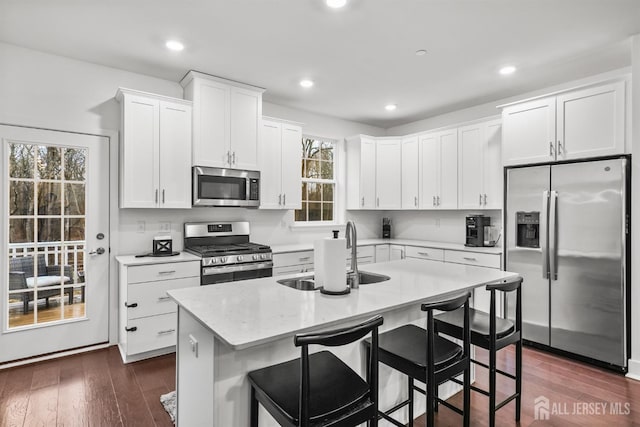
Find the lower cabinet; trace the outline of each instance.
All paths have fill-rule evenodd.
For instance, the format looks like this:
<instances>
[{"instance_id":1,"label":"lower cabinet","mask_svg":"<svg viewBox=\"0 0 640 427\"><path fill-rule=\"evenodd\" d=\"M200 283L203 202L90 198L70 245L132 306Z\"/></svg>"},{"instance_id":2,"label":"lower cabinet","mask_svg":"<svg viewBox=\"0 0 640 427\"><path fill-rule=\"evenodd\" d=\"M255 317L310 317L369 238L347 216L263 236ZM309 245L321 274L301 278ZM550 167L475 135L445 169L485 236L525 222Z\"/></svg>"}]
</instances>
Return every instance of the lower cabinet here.
<instances>
[{"instance_id":1,"label":"lower cabinet","mask_svg":"<svg viewBox=\"0 0 640 427\"><path fill-rule=\"evenodd\" d=\"M145 265L126 265L121 263L119 269L119 308L119 346L123 361L127 363L174 351L177 337L177 319L176 315L177 307L167 294L167 290L200 286L200 261L187 261Z\"/></svg>"},{"instance_id":2,"label":"lower cabinet","mask_svg":"<svg viewBox=\"0 0 640 427\"><path fill-rule=\"evenodd\" d=\"M312 249L304 251L281 253L273 253L273 276L277 276L308 272L314 270L314 253Z\"/></svg>"}]
</instances>

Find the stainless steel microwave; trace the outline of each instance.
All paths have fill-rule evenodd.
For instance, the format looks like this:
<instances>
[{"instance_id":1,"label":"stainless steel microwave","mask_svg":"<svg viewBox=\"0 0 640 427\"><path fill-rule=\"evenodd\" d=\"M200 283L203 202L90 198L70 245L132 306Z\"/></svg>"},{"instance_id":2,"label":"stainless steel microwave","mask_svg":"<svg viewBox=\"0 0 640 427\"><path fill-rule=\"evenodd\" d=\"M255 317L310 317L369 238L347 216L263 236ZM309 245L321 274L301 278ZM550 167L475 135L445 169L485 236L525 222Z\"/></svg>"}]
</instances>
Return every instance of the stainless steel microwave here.
<instances>
[{"instance_id":1,"label":"stainless steel microwave","mask_svg":"<svg viewBox=\"0 0 640 427\"><path fill-rule=\"evenodd\" d=\"M258 207L260 203L259 197L260 171L252 171L222 168L204 167L194 166L192 183L193 197L192 202L193 206L218 206L241 207Z\"/></svg>"}]
</instances>

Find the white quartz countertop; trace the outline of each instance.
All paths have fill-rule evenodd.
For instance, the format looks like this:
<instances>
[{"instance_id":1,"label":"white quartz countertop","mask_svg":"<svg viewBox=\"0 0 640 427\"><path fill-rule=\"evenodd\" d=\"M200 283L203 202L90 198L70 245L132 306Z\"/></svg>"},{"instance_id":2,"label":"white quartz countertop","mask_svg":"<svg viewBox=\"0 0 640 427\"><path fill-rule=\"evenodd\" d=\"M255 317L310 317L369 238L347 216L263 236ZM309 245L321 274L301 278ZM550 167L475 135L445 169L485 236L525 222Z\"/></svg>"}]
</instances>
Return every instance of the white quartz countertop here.
<instances>
[{"instance_id":1,"label":"white quartz countertop","mask_svg":"<svg viewBox=\"0 0 640 427\"><path fill-rule=\"evenodd\" d=\"M390 280L373 284L362 285L344 296L328 296L316 291L301 291L276 283L280 276L174 290L167 292L181 308L189 312L216 336L234 349L238 350L262 344L302 332L322 327L328 327L421 302L432 297L451 294L517 275L495 269L448 263L425 262L421 260L407 259L368 265L363 270L390 276Z\"/></svg>"},{"instance_id":2,"label":"white quartz countertop","mask_svg":"<svg viewBox=\"0 0 640 427\"><path fill-rule=\"evenodd\" d=\"M364 246L382 244L391 244L409 246L413 246L429 248L433 248L491 254L502 254L502 247L468 247L463 244L458 243L440 242L409 239L386 239L378 238L376 239L358 239L358 246ZM313 250L313 242L307 243L285 244L275 245L271 245L272 253L283 253L309 250Z\"/></svg>"},{"instance_id":3,"label":"white quartz countertop","mask_svg":"<svg viewBox=\"0 0 640 427\"><path fill-rule=\"evenodd\" d=\"M200 261L201 258L193 254L186 252L182 252L174 256L165 256L157 257L149 256L136 258L135 255L122 255L114 257L120 264L126 266L147 265L177 262Z\"/></svg>"}]
</instances>

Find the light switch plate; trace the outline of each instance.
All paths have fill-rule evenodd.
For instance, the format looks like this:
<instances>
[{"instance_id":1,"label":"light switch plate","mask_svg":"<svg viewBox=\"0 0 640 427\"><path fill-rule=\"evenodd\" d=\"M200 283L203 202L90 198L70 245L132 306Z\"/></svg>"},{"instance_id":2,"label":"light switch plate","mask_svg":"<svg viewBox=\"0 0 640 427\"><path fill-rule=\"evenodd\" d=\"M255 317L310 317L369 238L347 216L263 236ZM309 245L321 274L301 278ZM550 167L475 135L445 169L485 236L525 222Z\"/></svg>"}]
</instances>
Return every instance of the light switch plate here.
<instances>
[{"instance_id":1,"label":"light switch plate","mask_svg":"<svg viewBox=\"0 0 640 427\"><path fill-rule=\"evenodd\" d=\"M144 233L146 228L146 224L145 221L137 221L137 232L140 233Z\"/></svg>"},{"instance_id":2,"label":"light switch plate","mask_svg":"<svg viewBox=\"0 0 640 427\"><path fill-rule=\"evenodd\" d=\"M188 339L189 337L189 342L191 346L191 349L194 354L194 355L197 359L198 355L198 342L196 338L193 335L189 334Z\"/></svg>"},{"instance_id":3,"label":"light switch plate","mask_svg":"<svg viewBox=\"0 0 640 427\"><path fill-rule=\"evenodd\" d=\"M160 231L167 231L167 232L171 231L171 222L160 222Z\"/></svg>"}]
</instances>

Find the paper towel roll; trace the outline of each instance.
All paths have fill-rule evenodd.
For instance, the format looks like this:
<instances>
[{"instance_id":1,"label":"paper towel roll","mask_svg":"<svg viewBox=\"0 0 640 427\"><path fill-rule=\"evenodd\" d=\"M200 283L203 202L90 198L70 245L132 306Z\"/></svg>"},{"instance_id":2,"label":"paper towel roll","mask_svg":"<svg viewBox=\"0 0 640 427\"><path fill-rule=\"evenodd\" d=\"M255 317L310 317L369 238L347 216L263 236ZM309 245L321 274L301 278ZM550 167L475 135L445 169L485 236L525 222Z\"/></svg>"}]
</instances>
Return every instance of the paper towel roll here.
<instances>
[{"instance_id":1,"label":"paper towel roll","mask_svg":"<svg viewBox=\"0 0 640 427\"><path fill-rule=\"evenodd\" d=\"M347 288L346 277L346 239L342 238L327 238L314 241L314 273L316 286L322 286L326 291L335 292L343 291Z\"/></svg>"}]
</instances>

